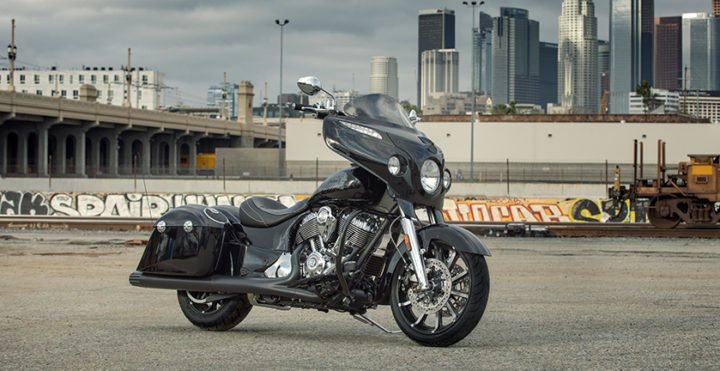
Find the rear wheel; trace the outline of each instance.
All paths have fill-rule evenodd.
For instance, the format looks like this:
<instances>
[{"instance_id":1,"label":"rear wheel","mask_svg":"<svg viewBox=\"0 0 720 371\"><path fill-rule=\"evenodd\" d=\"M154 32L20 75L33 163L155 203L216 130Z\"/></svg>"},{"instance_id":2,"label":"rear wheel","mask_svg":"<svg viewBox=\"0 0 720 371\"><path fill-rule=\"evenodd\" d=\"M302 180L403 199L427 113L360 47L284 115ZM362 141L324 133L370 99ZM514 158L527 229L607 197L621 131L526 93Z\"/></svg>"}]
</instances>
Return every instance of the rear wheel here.
<instances>
[{"instance_id":1,"label":"rear wheel","mask_svg":"<svg viewBox=\"0 0 720 371\"><path fill-rule=\"evenodd\" d=\"M210 293L202 292L178 291L177 295L180 307L186 318L194 325L205 330L216 331L225 331L233 328L243 320L248 314L252 308L246 294L223 298L221 297L214 299Z\"/></svg>"},{"instance_id":2,"label":"rear wheel","mask_svg":"<svg viewBox=\"0 0 720 371\"><path fill-rule=\"evenodd\" d=\"M489 294L489 275L487 265L483 256L459 252L454 247L441 243L432 243L430 250L425 255L425 263L430 289L422 291L417 289L418 283L411 265L397 268L393 274L391 290L391 309L398 326L410 338L421 345L443 347L451 345L463 339L473 330L480 320L485 310Z\"/></svg>"}]
</instances>

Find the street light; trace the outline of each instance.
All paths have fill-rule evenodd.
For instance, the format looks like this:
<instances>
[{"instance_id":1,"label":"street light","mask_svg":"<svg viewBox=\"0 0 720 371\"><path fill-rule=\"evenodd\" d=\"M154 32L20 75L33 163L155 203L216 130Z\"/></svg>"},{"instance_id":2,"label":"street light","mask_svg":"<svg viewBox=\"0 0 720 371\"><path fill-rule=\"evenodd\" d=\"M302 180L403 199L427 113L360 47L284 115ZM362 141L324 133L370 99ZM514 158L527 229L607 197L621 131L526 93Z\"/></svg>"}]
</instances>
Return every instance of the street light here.
<instances>
[{"instance_id":1,"label":"street light","mask_svg":"<svg viewBox=\"0 0 720 371\"><path fill-rule=\"evenodd\" d=\"M279 113L278 134L278 175L282 177L282 167L283 163L282 158L282 135L283 107L282 101L283 79L283 34L284 28L290 21L286 19L282 22L278 19L274 20L279 27L280 25L280 88L278 98Z\"/></svg>"},{"instance_id":2,"label":"street light","mask_svg":"<svg viewBox=\"0 0 720 371\"><path fill-rule=\"evenodd\" d=\"M476 80L476 63L475 40L476 25L475 21L476 17L477 9L485 3L485 1L479 1L481 2L473 1L469 2L463 0L462 4L468 7L472 8L472 22L471 39L472 51L471 82L471 87L472 109L470 123L471 130L470 135L471 142L470 147L470 177L471 181L474 180L474 129L476 106L476 86L475 88Z\"/></svg>"}]
</instances>

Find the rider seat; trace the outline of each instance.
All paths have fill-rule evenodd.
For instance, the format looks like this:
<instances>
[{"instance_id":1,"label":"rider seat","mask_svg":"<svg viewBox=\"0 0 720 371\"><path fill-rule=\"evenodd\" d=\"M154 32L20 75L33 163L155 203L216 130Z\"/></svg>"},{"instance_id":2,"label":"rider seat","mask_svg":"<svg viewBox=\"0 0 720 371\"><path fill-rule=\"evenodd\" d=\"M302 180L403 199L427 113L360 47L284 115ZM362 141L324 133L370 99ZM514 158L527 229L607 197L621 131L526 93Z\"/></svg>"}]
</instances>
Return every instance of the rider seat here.
<instances>
[{"instance_id":1,"label":"rider seat","mask_svg":"<svg viewBox=\"0 0 720 371\"><path fill-rule=\"evenodd\" d=\"M309 208L306 201L297 202L294 206L288 208L279 202L265 197L253 197L246 200L240 205L239 212L239 218L242 225L247 227L258 228L266 228L273 227L294 217L306 211Z\"/></svg>"}]
</instances>

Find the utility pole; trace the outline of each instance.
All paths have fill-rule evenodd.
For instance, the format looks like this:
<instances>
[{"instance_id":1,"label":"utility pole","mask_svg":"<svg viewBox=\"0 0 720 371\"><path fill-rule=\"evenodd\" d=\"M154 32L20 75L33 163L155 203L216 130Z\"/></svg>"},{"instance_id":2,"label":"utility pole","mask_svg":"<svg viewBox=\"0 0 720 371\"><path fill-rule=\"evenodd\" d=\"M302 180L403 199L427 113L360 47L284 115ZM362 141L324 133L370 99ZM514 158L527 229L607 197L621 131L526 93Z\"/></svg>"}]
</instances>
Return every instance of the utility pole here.
<instances>
[{"instance_id":1,"label":"utility pole","mask_svg":"<svg viewBox=\"0 0 720 371\"><path fill-rule=\"evenodd\" d=\"M12 19L11 24L11 42L8 46L8 55L10 72L9 79L10 77L9 88L9 92L15 92L14 77L14 63L16 59L17 53L17 48L15 44L15 19Z\"/></svg>"},{"instance_id":2,"label":"utility pole","mask_svg":"<svg viewBox=\"0 0 720 371\"><path fill-rule=\"evenodd\" d=\"M283 78L283 32L284 28L290 21L286 19L282 22L278 19L276 19L276 23L280 28L280 83L279 81L280 89L278 99L279 112L278 135L278 175L282 177L282 167L283 163L281 153L282 155L282 134L283 112L282 94Z\"/></svg>"},{"instance_id":3,"label":"utility pole","mask_svg":"<svg viewBox=\"0 0 720 371\"><path fill-rule=\"evenodd\" d=\"M474 180L474 129L475 123L476 101L476 54L475 50L476 16L477 9L485 3L485 1L470 1L472 2L463 1L462 4L472 9L472 22L471 43L472 47L471 86L472 109L470 123L471 132L470 135L470 177L471 181Z\"/></svg>"},{"instance_id":4,"label":"utility pole","mask_svg":"<svg viewBox=\"0 0 720 371\"><path fill-rule=\"evenodd\" d=\"M268 84L266 80L265 85L263 103L264 112L263 113L263 123L267 128L267 118L268 100L267 96Z\"/></svg>"},{"instance_id":5,"label":"utility pole","mask_svg":"<svg viewBox=\"0 0 720 371\"><path fill-rule=\"evenodd\" d=\"M226 120L228 119L226 110L227 90L227 74L228 73L224 72L224 78L222 88L222 99L221 118L222 120Z\"/></svg>"},{"instance_id":6,"label":"utility pole","mask_svg":"<svg viewBox=\"0 0 720 371\"><path fill-rule=\"evenodd\" d=\"M125 94L125 98L124 105L129 108L131 108L131 102L130 98L131 88L132 77L131 70L131 48L128 48L128 60L126 68L125 80L126 80Z\"/></svg>"}]
</instances>

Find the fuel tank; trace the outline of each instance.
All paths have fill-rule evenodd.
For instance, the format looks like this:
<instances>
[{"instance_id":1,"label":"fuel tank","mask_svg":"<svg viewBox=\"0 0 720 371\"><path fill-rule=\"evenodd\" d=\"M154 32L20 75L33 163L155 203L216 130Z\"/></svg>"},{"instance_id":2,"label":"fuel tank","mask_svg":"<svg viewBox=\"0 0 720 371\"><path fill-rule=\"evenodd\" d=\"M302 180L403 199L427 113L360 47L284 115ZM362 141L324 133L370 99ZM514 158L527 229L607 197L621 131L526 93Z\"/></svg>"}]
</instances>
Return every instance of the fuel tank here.
<instances>
[{"instance_id":1,"label":"fuel tank","mask_svg":"<svg viewBox=\"0 0 720 371\"><path fill-rule=\"evenodd\" d=\"M369 205L377 203L385 193L386 185L366 170L357 167L341 170L327 178L315 191L310 197L308 201L310 205L322 204L331 200L337 204L345 204L349 206L358 206Z\"/></svg>"}]
</instances>

